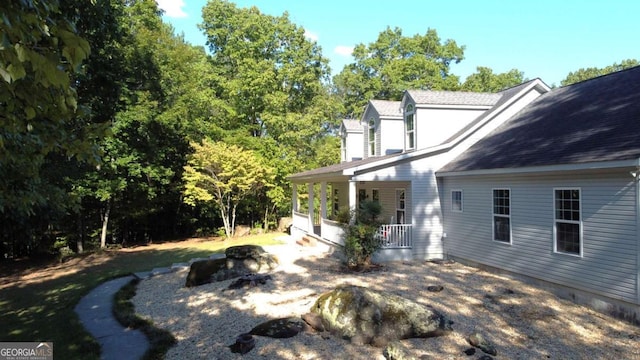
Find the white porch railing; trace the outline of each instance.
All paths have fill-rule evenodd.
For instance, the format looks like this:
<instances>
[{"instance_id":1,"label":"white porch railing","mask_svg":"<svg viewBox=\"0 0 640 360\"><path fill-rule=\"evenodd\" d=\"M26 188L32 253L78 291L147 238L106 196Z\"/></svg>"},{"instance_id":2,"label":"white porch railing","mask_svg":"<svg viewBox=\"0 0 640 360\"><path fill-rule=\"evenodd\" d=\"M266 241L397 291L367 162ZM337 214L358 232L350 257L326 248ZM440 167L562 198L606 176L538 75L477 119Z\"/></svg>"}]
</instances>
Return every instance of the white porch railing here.
<instances>
[{"instance_id":1,"label":"white porch railing","mask_svg":"<svg viewBox=\"0 0 640 360\"><path fill-rule=\"evenodd\" d=\"M321 237L326 240L340 245L344 245L344 224L334 221L326 219L322 219L321 226Z\"/></svg>"},{"instance_id":2,"label":"white porch railing","mask_svg":"<svg viewBox=\"0 0 640 360\"><path fill-rule=\"evenodd\" d=\"M306 232L310 232L309 225L309 215L305 213L294 211L293 214L293 226L301 230Z\"/></svg>"},{"instance_id":3,"label":"white porch railing","mask_svg":"<svg viewBox=\"0 0 640 360\"><path fill-rule=\"evenodd\" d=\"M380 240L382 248L412 248L412 224L386 224L379 227L376 237Z\"/></svg>"}]
</instances>

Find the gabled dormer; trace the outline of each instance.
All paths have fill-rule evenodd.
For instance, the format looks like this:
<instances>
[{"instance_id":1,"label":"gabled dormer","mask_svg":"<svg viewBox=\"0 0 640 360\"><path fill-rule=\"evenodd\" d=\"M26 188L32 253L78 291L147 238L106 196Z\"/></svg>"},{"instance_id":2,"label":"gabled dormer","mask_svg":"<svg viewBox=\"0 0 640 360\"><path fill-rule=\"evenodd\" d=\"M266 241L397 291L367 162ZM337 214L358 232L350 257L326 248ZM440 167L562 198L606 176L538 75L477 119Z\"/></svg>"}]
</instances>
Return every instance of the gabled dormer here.
<instances>
[{"instance_id":1,"label":"gabled dormer","mask_svg":"<svg viewBox=\"0 0 640 360\"><path fill-rule=\"evenodd\" d=\"M364 128L363 153L365 158L386 155L402 151L403 147L403 131L404 131L401 105L399 101L375 100L370 100L367 105L361 119L361 123Z\"/></svg>"},{"instance_id":2,"label":"gabled dormer","mask_svg":"<svg viewBox=\"0 0 640 360\"><path fill-rule=\"evenodd\" d=\"M363 127L359 120L351 119L344 119L341 124L339 132L341 140L341 162L359 160L363 158L363 149L362 145L363 141Z\"/></svg>"},{"instance_id":3,"label":"gabled dormer","mask_svg":"<svg viewBox=\"0 0 640 360\"><path fill-rule=\"evenodd\" d=\"M501 93L485 93L415 90L409 90L404 93L400 106L403 112L403 148L405 152L432 147L443 143L454 134L465 127L495 105L501 97Z\"/></svg>"}]
</instances>

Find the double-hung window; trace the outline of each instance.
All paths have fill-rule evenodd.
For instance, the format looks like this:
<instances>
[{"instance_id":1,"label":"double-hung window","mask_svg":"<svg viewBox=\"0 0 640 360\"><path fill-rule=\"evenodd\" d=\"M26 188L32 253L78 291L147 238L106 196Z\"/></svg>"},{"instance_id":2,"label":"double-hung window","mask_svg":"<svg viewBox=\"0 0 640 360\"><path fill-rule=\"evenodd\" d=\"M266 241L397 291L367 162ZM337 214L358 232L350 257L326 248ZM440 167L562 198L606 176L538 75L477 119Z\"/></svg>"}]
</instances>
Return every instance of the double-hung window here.
<instances>
[{"instance_id":1,"label":"double-hung window","mask_svg":"<svg viewBox=\"0 0 640 360\"><path fill-rule=\"evenodd\" d=\"M369 156L375 156L376 154L376 133L375 120L376 119L372 118L369 120L368 127L368 132L369 152Z\"/></svg>"},{"instance_id":2,"label":"double-hung window","mask_svg":"<svg viewBox=\"0 0 640 360\"><path fill-rule=\"evenodd\" d=\"M580 188L564 188L562 189L554 189L554 205L555 209L554 232L554 249L556 252L581 256L582 250L581 211Z\"/></svg>"},{"instance_id":3,"label":"double-hung window","mask_svg":"<svg viewBox=\"0 0 640 360\"><path fill-rule=\"evenodd\" d=\"M493 239L500 242L511 243L510 208L510 189L493 189Z\"/></svg>"},{"instance_id":4,"label":"double-hung window","mask_svg":"<svg viewBox=\"0 0 640 360\"><path fill-rule=\"evenodd\" d=\"M462 212L463 210L463 195L462 190L452 190L451 193L451 208L453 212Z\"/></svg>"},{"instance_id":5,"label":"double-hung window","mask_svg":"<svg viewBox=\"0 0 640 360\"><path fill-rule=\"evenodd\" d=\"M405 109L405 131L406 135L405 144L405 150L415 149L415 109L413 105L409 104Z\"/></svg>"}]
</instances>

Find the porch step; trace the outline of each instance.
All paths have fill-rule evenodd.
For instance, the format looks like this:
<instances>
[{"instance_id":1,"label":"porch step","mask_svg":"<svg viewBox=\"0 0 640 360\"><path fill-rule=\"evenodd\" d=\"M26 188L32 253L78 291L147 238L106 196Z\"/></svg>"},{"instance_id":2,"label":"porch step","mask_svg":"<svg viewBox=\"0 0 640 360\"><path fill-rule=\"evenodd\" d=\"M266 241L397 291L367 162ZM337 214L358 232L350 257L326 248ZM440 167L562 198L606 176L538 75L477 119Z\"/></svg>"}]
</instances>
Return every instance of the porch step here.
<instances>
[{"instance_id":1,"label":"porch step","mask_svg":"<svg viewBox=\"0 0 640 360\"><path fill-rule=\"evenodd\" d=\"M297 244L304 247L315 247L317 244L317 239L314 237L307 235L305 235L300 239L296 241L296 245Z\"/></svg>"}]
</instances>

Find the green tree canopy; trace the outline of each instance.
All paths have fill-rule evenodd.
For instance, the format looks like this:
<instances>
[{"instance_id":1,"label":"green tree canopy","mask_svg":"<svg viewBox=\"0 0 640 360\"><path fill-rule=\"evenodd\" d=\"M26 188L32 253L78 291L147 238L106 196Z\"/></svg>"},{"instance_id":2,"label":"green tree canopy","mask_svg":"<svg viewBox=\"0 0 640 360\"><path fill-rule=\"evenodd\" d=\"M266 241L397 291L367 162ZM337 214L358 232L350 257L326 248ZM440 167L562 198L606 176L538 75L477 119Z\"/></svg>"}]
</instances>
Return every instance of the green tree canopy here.
<instances>
[{"instance_id":1,"label":"green tree canopy","mask_svg":"<svg viewBox=\"0 0 640 360\"><path fill-rule=\"evenodd\" d=\"M520 84L527 80L524 79L524 73L516 69L513 69L507 72L498 74L494 74L492 69L488 67L476 67L476 73L469 75L461 86L461 90L475 92L498 92L503 90Z\"/></svg>"},{"instance_id":2,"label":"green tree canopy","mask_svg":"<svg viewBox=\"0 0 640 360\"><path fill-rule=\"evenodd\" d=\"M271 172L252 151L233 145L228 145L222 142L214 142L205 138L202 144L191 143L195 151L189 158L188 163L185 167L184 178L185 183L184 200L187 204L194 205L198 202L214 202L219 210L223 221L227 237L232 237L234 232L237 207L242 201L246 201L248 197L257 195L262 188L270 185Z\"/></svg>"},{"instance_id":3,"label":"green tree canopy","mask_svg":"<svg viewBox=\"0 0 640 360\"><path fill-rule=\"evenodd\" d=\"M565 79L561 81L561 85L564 86L587 80L593 78L622 70L640 65L640 63L635 59L626 59L628 60L623 60L620 64L616 63L612 65L601 68L592 67L590 68L582 68L576 71L569 73Z\"/></svg>"},{"instance_id":4,"label":"green tree canopy","mask_svg":"<svg viewBox=\"0 0 640 360\"><path fill-rule=\"evenodd\" d=\"M458 46L454 40L442 41L434 29L428 29L424 35L417 34L411 37L403 36L400 28L388 28L380 33L376 41L367 45L361 43L356 46L353 53L355 62L348 65L333 79L337 94L342 97L344 103L347 116L358 117L369 99L399 100L406 89L456 90L459 85L458 77L449 73L451 63L459 63L464 57L464 46Z\"/></svg>"}]
</instances>

